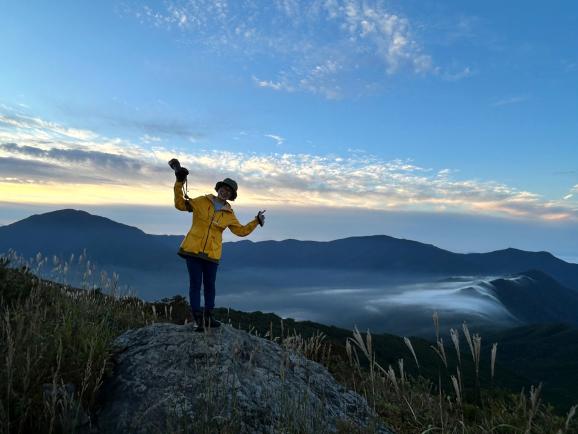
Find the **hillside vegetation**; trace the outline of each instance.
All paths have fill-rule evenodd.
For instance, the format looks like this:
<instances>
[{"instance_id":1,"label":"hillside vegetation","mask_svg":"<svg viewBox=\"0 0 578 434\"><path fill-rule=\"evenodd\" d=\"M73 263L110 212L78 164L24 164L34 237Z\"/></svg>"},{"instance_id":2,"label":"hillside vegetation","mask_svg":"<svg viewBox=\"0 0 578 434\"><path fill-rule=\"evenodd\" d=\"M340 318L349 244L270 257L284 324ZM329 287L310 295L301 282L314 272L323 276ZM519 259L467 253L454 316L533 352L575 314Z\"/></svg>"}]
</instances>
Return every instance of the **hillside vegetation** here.
<instances>
[{"instance_id":1,"label":"hillside vegetation","mask_svg":"<svg viewBox=\"0 0 578 434\"><path fill-rule=\"evenodd\" d=\"M307 322L297 322L258 312L251 314L219 308L218 314L221 321L274 341L326 366L337 380L363 395L387 425L399 433L436 432L565 433L578 432L578 425L573 416L576 406L563 415L541 400L541 386L536 386L516 394L505 391L492 373L491 355L482 350L481 338L465 327L461 333L453 331L450 346L439 336L433 345L423 340L398 338L386 335L376 336L355 330L351 332ZM126 330L157 322L183 323L188 318L188 304L181 296L148 304L136 298L118 293L115 279L106 281L95 290L95 276L87 275L87 286L81 289L37 278L28 268L10 268L4 258L0 264L0 385L0 433L26 433L78 432L91 424L99 406L99 389L106 376L111 374L110 358L114 339ZM342 426L342 432L357 432L355 427ZM236 432L232 426L225 432ZM208 425L203 432L211 432Z\"/></svg>"}]
</instances>

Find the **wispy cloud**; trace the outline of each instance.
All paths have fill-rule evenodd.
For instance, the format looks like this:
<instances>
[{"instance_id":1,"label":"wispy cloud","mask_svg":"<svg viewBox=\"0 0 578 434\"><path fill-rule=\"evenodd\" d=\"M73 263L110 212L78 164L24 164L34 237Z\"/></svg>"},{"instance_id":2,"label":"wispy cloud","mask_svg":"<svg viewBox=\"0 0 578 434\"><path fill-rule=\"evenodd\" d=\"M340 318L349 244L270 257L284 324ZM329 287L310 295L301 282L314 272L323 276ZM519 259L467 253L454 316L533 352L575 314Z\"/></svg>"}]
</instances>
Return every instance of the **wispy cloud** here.
<instances>
[{"instance_id":1,"label":"wispy cloud","mask_svg":"<svg viewBox=\"0 0 578 434\"><path fill-rule=\"evenodd\" d=\"M151 136L147 134L146 134L140 138L141 142L146 144L157 143L161 142L163 140L159 137L155 136Z\"/></svg>"},{"instance_id":2,"label":"wispy cloud","mask_svg":"<svg viewBox=\"0 0 578 434\"><path fill-rule=\"evenodd\" d=\"M71 128L27 114L19 110L2 105L0 112L0 153L2 168L2 174L6 177L22 179L34 179L39 182L57 182L61 180L68 182L99 182L109 184L127 183L131 176L146 176L148 166L144 166L139 162L147 155L142 153L143 149L128 141L117 138L108 138L86 129Z\"/></svg>"},{"instance_id":3,"label":"wispy cloud","mask_svg":"<svg viewBox=\"0 0 578 434\"><path fill-rule=\"evenodd\" d=\"M58 183L99 184L116 184L119 182L100 175L94 171L87 173L80 171L75 172L68 167L52 163L48 161L45 162L34 159L25 159L21 157L0 157L0 183L5 182L11 183L32 185L37 183L41 184Z\"/></svg>"},{"instance_id":4,"label":"wispy cloud","mask_svg":"<svg viewBox=\"0 0 578 434\"><path fill-rule=\"evenodd\" d=\"M530 99L526 96L513 96L506 98L500 99L496 101L491 104L493 107L499 107L501 106L517 104L528 101Z\"/></svg>"},{"instance_id":5,"label":"wispy cloud","mask_svg":"<svg viewBox=\"0 0 578 434\"><path fill-rule=\"evenodd\" d=\"M444 79L448 81L458 81L469 77L473 75L474 74L473 70L469 67L464 67L464 68L454 71L449 70L445 71L441 74L443 78Z\"/></svg>"},{"instance_id":6,"label":"wispy cloud","mask_svg":"<svg viewBox=\"0 0 578 434\"><path fill-rule=\"evenodd\" d=\"M410 19L399 12L393 12L386 0L275 0L257 3L252 0L190 0L185 2L169 0L160 4L143 4L139 2L125 9L128 14L155 28L178 29L190 42L241 61L254 55L267 58L273 67L266 73L252 70L253 80L257 86L280 91L304 91L322 95L327 98L339 98L351 89L353 81L348 78L366 76L362 88L375 81L382 81L401 71L411 71L417 74L425 74L437 71L432 57L424 48ZM371 71L381 70L377 77Z\"/></svg>"},{"instance_id":7,"label":"wispy cloud","mask_svg":"<svg viewBox=\"0 0 578 434\"><path fill-rule=\"evenodd\" d=\"M19 116L17 124L0 126L0 188L3 200L21 202L27 191L42 192L55 203L70 198L72 184L76 190L75 200L79 203L116 202L158 204L170 202L170 187L173 178L166 161L175 156L191 171L191 194L202 194L211 189L216 179L227 176L236 179L240 185L240 201L253 204L280 203L297 207L323 206L383 210L429 211L539 218L545 220L577 219L578 210L572 202L550 200L531 192L522 190L497 182L458 178L459 171L446 168L437 170L406 160L385 160L363 153L351 153L347 155L328 155L273 153L262 155L239 152L218 151L179 152L160 146L146 148L119 138L102 137L90 131L73 129L37 118ZM269 138L279 141L281 137L270 133ZM576 185L570 194L576 194ZM32 181L40 184L31 187Z\"/></svg>"},{"instance_id":8,"label":"wispy cloud","mask_svg":"<svg viewBox=\"0 0 578 434\"><path fill-rule=\"evenodd\" d=\"M281 137L282 136L271 134L266 134L265 137L272 139L276 142L277 146L281 146L285 141L285 138Z\"/></svg>"},{"instance_id":9,"label":"wispy cloud","mask_svg":"<svg viewBox=\"0 0 578 434\"><path fill-rule=\"evenodd\" d=\"M14 143L0 144L0 150L10 155L22 156L25 160L30 157L45 162L52 162L65 164L69 164L73 166L88 163L96 165L106 170L119 171L141 171L142 165L133 158L129 158L122 155L118 155L107 152L94 151L83 149L72 149L50 148L44 149L27 145L20 146Z\"/></svg>"},{"instance_id":10,"label":"wispy cloud","mask_svg":"<svg viewBox=\"0 0 578 434\"><path fill-rule=\"evenodd\" d=\"M268 88L279 91L280 90L291 92L295 91L296 89L286 81L259 80L257 77L253 76L253 80L258 87Z\"/></svg>"},{"instance_id":11,"label":"wispy cloud","mask_svg":"<svg viewBox=\"0 0 578 434\"><path fill-rule=\"evenodd\" d=\"M578 194L578 184L571 189L567 195L565 195L563 199L566 201L571 199L577 196Z\"/></svg>"}]
</instances>

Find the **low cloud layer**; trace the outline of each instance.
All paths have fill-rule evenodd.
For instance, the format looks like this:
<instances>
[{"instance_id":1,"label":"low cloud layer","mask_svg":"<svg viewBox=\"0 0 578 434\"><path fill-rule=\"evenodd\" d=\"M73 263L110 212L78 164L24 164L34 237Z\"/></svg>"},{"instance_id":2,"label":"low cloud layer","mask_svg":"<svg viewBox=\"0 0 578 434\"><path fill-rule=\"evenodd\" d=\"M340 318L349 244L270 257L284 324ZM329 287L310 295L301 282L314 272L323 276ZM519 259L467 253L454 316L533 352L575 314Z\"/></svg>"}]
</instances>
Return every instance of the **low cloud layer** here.
<instances>
[{"instance_id":1,"label":"low cloud layer","mask_svg":"<svg viewBox=\"0 0 578 434\"><path fill-rule=\"evenodd\" d=\"M432 212L453 212L551 220L577 220L578 207L574 197L577 186L563 199L553 200L497 182L473 179L459 179L451 169L435 169L421 166L411 161L398 159L388 161L360 152L343 155L328 155L273 153L264 155L214 150L191 153L178 152L159 146L145 148L122 139L103 137L91 131L76 129L22 114L0 114L0 183L4 184L4 191L9 193L8 185L36 182L47 185L80 184L90 186L90 191L101 188L98 198L105 204L107 197L116 193L107 186L113 185L149 192L149 205L159 204L159 195L166 196L166 188L174 179L166 161L176 156L191 171L190 182L193 195L209 191L219 178L232 177L240 183L240 201L257 205L264 203L306 207L312 206ZM131 200L141 200L141 194ZM13 196L5 201L17 200ZM52 197L55 204L59 197Z\"/></svg>"},{"instance_id":2,"label":"low cloud layer","mask_svg":"<svg viewBox=\"0 0 578 434\"><path fill-rule=\"evenodd\" d=\"M29 158L37 159L43 161L53 161L65 164L68 163L73 167L86 164L101 167L107 170L122 172L123 171L140 171L142 168L142 164L133 158L129 158L122 155L117 155L105 152L93 151L82 149L66 149L52 148L44 149L32 146L24 145L20 146L14 143L0 144L0 149L9 154Z\"/></svg>"}]
</instances>

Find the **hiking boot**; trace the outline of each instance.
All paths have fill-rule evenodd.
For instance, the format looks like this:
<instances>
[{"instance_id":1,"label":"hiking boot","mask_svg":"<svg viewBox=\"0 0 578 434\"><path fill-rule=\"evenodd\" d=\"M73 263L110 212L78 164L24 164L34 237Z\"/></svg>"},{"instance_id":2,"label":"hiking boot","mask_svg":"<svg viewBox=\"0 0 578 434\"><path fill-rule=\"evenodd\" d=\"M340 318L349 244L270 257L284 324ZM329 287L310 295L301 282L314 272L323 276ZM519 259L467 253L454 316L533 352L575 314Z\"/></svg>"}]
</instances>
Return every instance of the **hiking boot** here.
<instances>
[{"instance_id":1,"label":"hiking boot","mask_svg":"<svg viewBox=\"0 0 578 434\"><path fill-rule=\"evenodd\" d=\"M204 326L206 328L216 328L220 327L221 323L213 318L212 311L212 309L205 309Z\"/></svg>"},{"instance_id":2,"label":"hiking boot","mask_svg":"<svg viewBox=\"0 0 578 434\"><path fill-rule=\"evenodd\" d=\"M193 318L195 322L195 326L193 330L196 332L200 332L204 331L203 316L203 312L201 311L194 311L193 314Z\"/></svg>"}]
</instances>

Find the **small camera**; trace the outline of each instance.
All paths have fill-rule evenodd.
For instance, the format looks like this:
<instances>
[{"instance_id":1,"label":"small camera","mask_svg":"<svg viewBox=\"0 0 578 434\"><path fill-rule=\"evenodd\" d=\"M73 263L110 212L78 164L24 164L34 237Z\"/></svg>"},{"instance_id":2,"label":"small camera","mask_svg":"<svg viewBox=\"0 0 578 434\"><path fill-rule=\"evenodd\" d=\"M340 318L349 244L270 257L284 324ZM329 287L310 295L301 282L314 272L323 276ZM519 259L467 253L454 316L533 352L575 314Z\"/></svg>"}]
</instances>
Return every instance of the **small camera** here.
<instances>
[{"instance_id":1,"label":"small camera","mask_svg":"<svg viewBox=\"0 0 578 434\"><path fill-rule=\"evenodd\" d=\"M186 182L186 179L189 174L189 172L187 168L181 166L179 161L178 160L174 158L175 159L171 159L168 163L175 173L177 180L178 181L182 182Z\"/></svg>"}]
</instances>

